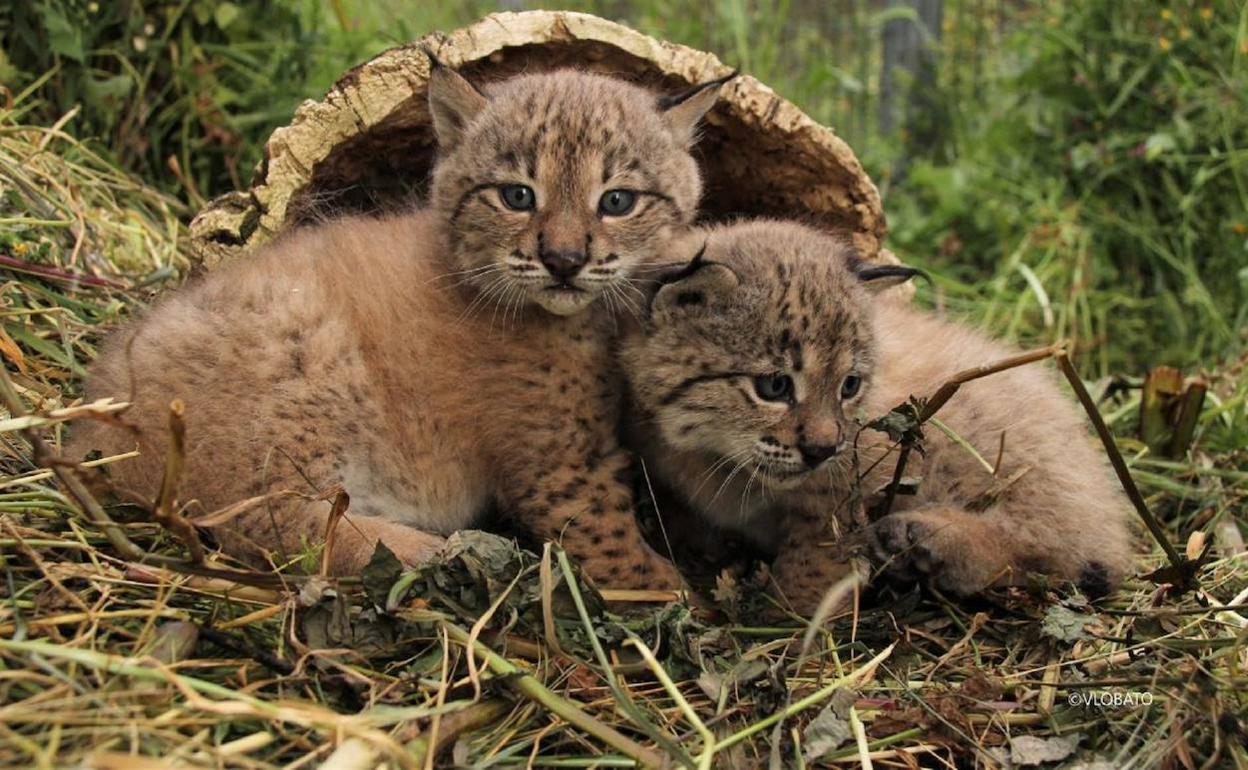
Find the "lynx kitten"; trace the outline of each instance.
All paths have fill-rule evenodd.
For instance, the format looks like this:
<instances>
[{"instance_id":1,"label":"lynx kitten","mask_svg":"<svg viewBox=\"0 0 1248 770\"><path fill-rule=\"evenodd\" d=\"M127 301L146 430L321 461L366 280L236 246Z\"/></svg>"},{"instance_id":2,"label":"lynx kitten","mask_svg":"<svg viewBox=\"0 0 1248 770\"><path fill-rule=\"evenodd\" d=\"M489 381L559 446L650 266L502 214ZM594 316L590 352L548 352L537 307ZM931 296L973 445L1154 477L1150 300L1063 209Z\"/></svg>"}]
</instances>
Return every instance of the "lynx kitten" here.
<instances>
[{"instance_id":1,"label":"lynx kitten","mask_svg":"<svg viewBox=\"0 0 1248 770\"><path fill-rule=\"evenodd\" d=\"M964 449L929 427L924 455L913 454L906 474L922 477L915 495L897 497L894 512L863 528L850 510L855 485L869 498L889 483L896 459L886 434L859 428L861 416L878 417L913 395L928 396L955 372L1005 358L1011 349L963 326L871 293L905 270L869 267L856 260L846 244L798 224L757 222L705 230L693 243L704 250L691 264L664 279L650 305L645 327L627 339L622 350L638 421L635 438L647 468L684 504L719 525L736 529L774 550L777 586L798 608L810 610L845 567L845 548L826 549L827 543L857 544L887 570L903 577L927 576L941 587L963 595L1039 572L1080 582L1086 590L1103 594L1123 576L1131 562L1126 506L1075 405L1061 394L1050 371L1037 366L1016 369L965 385L938 416L985 457L1002 456L995 477ZM855 478L854 453L864 477Z\"/></svg>"},{"instance_id":2,"label":"lynx kitten","mask_svg":"<svg viewBox=\"0 0 1248 770\"><path fill-rule=\"evenodd\" d=\"M310 499L340 483L351 497L347 517L337 528L329 565L334 574L354 573L366 563L379 539L409 563L429 557L447 534L470 525L484 509L495 504L539 537L561 540L593 577L624 587L671 586L678 576L638 535L630 488L619 479L630 462L615 440L619 386L608 373L614 307L635 302L631 273L694 217L702 183L690 150L699 118L713 104L719 81L667 100L616 79L571 71L518 76L478 90L457 74L434 63L428 97L439 148L428 209L379 219L354 218L293 232L165 300L130 330L113 336L91 372L88 396L130 398L142 458L112 467L121 486L152 493L167 447L166 419L171 398L185 401L188 448L180 498L211 512L249 497L289 489L307 496L277 495L214 528L221 544L239 557L279 563L324 536L330 504ZM136 433L97 423L76 432L70 454L130 449Z\"/></svg>"}]
</instances>

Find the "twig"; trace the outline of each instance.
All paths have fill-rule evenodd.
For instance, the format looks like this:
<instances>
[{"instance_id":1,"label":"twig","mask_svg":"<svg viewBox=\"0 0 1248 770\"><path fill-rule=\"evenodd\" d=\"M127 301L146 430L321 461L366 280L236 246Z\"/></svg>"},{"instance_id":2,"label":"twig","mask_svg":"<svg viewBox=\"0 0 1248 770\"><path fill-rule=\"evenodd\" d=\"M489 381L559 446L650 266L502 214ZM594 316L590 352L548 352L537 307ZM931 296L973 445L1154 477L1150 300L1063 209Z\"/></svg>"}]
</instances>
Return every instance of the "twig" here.
<instances>
[{"instance_id":1,"label":"twig","mask_svg":"<svg viewBox=\"0 0 1248 770\"><path fill-rule=\"evenodd\" d=\"M21 260L5 254L0 254L0 266L6 267L16 271L24 272L55 280L120 290L126 290L126 286L120 283L106 279L84 274L72 273L48 266L38 265Z\"/></svg>"},{"instance_id":2,"label":"twig","mask_svg":"<svg viewBox=\"0 0 1248 770\"><path fill-rule=\"evenodd\" d=\"M917 424L922 425L933 417L958 391L962 385L997 373L1055 356L1065 348L1059 344L1029 351L1003 359L994 363L965 370L955 374L937 389L935 393L921 404L916 416ZM886 497L878 515L883 516L891 512L897 491L912 447L910 443L904 443L901 448L892 479L886 489Z\"/></svg>"},{"instance_id":3,"label":"twig","mask_svg":"<svg viewBox=\"0 0 1248 770\"><path fill-rule=\"evenodd\" d=\"M198 564L204 561L204 549L195 528L176 508L176 498L185 458L185 423L184 418L185 406L179 398L171 402L169 419L170 441L160 488L152 509L153 517L157 524L169 531L189 550L192 563Z\"/></svg>"},{"instance_id":4,"label":"twig","mask_svg":"<svg viewBox=\"0 0 1248 770\"><path fill-rule=\"evenodd\" d=\"M108 515L76 476L60 464L53 462L56 455L33 429L26 428L18 431L31 445L35 462L40 465L49 468L79 504L89 519L103 530L110 543L124 559L137 561L149 556L128 538L121 529ZM0 367L0 395L11 417L26 417L26 411L12 384L7 369Z\"/></svg>"},{"instance_id":5,"label":"twig","mask_svg":"<svg viewBox=\"0 0 1248 770\"><path fill-rule=\"evenodd\" d=\"M1059 368L1066 377L1092 423L1101 441L1125 492L1152 535L1162 548L1171 564L1182 574L1188 561L1179 554L1168 538L1165 531L1152 514L1137 487L1112 435L1101 416L1093 400L1087 391L1069 358L1068 351L1063 347L1053 353Z\"/></svg>"},{"instance_id":6,"label":"twig","mask_svg":"<svg viewBox=\"0 0 1248 770\"><path fill-rule=\"evenodd\" d=\"M31 445L34 463L50 470L68 492L87 520L100 529L121 559L151 565L156 565L188 574L219 578L262 587L283 588L289 583L301 583L310 580L308 576L274 574L207 566L165 555L148 553L129 538L122 527L113 520L72 470L76 465L62 460L34 430L28 428L17 431ZM12 417L25 417L26 412L6 369L0 366L0 398Z\"/></svg>"},{"instance_id":7,"label":"twig","mask_svg":"<svg viewBox=\"0 0 1248 770\"><path fill-rule=\"evenodd\" d=\"M197 624L201 638L227 650L233 654L251 659L277 674L284 676L288 676L295 672L295 666L288 661L220 630L206 625Z\"/></svg>"},{"instance_id":8,"label":"twig","mask_svg":"<svg viewBox=\"0 0 1248 770\"><path fill-rule=\"evenodd\" d=\"M1064 351L1065 347L1059 344L1033 350L1003 359L995 363L965 370L955 374L938 389L925 403L919 414L919 423L925 422L939 410L966 383L1004 371L1055 356Z\"/></svg>"}]
</instances>

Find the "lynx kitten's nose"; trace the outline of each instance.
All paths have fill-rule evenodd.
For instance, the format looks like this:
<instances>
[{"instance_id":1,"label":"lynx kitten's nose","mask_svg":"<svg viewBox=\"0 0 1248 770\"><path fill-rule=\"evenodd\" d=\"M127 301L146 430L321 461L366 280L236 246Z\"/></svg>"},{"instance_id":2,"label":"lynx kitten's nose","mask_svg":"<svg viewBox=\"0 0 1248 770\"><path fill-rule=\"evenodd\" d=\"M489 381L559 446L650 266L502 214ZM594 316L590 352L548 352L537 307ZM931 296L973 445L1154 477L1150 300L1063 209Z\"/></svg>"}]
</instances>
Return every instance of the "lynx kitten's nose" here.
<instances>
[{"instance_id":1,"label":"lynx kitten's nose","mask_svg":"<svg viewBox=\"0 0 1248 770\"><path fill-rule=\"evenodd\" d=\"M816 467L837 453L837 445L833 444L823 445L815 445L803 444L798 446L799 451L805 463L812 468Z\"/></svg>"},{"instance_id":2,"label":"lynx kitten's nose","mask_svg":"<svg viewBox=\"0 0 1248 770\"><path fill-rule=\"evenodd\" d=\"M552 276L557 280L565 282L576 276L579 271L587 262L586 252L573 250L545 250L540 253L540 260Z\"/></svg>"}]
</instances>

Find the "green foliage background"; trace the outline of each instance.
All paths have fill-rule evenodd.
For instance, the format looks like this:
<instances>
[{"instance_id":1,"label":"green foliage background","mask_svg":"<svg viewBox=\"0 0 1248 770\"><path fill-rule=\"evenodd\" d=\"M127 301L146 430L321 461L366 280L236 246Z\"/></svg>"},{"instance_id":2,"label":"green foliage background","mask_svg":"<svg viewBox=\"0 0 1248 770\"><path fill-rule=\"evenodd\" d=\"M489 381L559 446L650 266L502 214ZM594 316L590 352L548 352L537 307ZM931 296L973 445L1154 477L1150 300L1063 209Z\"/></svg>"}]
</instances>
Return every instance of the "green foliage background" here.
<instances>
[{"instance_id":1,"label":"green foliage background","mask_svg":"<svg viewBox=\"0 0 1248 770\"><path fill-rule=\"evenodd\" d=\"M1243 348L1248 308L1248 5L1232 0L1176 3L948 1L936 49L939 79L928 98L946 119L920 148L905 126L888 136L876 130L880 29L888 22L914 16L871 0L826 3L797 0L574 0L561 6L619 19L650 34L708 49L776 88L851 141L884 194L896 253L940 275L932 300L978 319L994 331L1028 343L1073 337L1085 352L1081 363L1087 374L1134 373L1159 362L1190 366L1236 357ZM50 124L65 117L72 134L94 140L117 161L194 205L223 191L247 185L267 133L287 121L299 100L320 96L346 67L435 29L452 29L493 10L535 7L533 3L311 0L271 3L212 0L37 1L0 8L0 80L34 120Z\"/></svg>"}]
</instances>

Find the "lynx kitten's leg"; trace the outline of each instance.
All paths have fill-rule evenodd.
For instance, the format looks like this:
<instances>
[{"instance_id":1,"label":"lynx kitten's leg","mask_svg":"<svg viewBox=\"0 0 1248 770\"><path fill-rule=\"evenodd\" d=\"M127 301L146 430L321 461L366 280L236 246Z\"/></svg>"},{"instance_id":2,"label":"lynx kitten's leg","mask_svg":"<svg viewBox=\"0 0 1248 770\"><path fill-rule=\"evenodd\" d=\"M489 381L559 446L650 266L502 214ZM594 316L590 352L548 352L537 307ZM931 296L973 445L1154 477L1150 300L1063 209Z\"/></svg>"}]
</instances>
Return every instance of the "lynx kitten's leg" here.
<instances>
[{"instance_id":1,"label":"lynx kitten's leg","mask_svg":"<svg viewBox=\"0 0 1248 770\"><path fill-rule=\"evenodd\" d=\"M405 566L414 567L430 560L437 554L445 543L443 536L427 532L399 523L373 516L353 516L348 512L338 524L335 533L329 568L331 574L343 576L358 575L371 559L378 542L384 543Z\"/></svg>"},{"instance_id":2,"label":"lynx kitten's leg","mask_svg":"<svg viewBox=\"0 0 1248 770\"><path fill-rule=\"evenodd\" d=\"M513 477L514 494L512 498L518 518L538 536L561 543L595 582L604 587L635 589L677 589L683 584L673 564L655 553L643 539L635 517L633 495L628 480L631 459L624 451L615 451L599 459L591 459L582 465L550 464L550 458L535 478Z\"/></svg>"},{"instance_id":3,"label":"lynx kitten's leg","mask_svg":"<svg viewBox=\"0 0 1248 770\"><path fill-rule=\"evenodd\" d=\"M939 588L966 596L992 586L1022 585L1028 572L1040 572L1076 582L1084 592L1095 597L1107 593L1121 578L1128 562L1124 556L1112 549L1100 550L1097 543L1090 543L1076 530L1060 527L1028 528L999 508L977 513L952 506L938 506L888 515L871 526L867 532L870 555L890 574L907 580L927 575Z\"/></svg>"},{"instance_id":4,"label":"lynx kitten's leg","mask_svg":"<svg viewBox=\"0 0 1248 770\"><path fill-rule=\"evenodd\" d=\"M815 611L827 591L848 574L858 568L845 552L830 543L838 538L819 517L792 514L787 522L786 536L772 564L773 588L782 602L787 602L798 614L809 615Z\"/></svg>"},{"instance_id":5,"label":"lynx kitten's leg","mask_svg":"<svg viewBox=\"0 0 1248 770\"><path fill-rule=\"evenodd\" d=\"M279 564L307 550L310 545L323 543L331 507L328 501L288 500L273 502L271 511L264 507L209 529L228 551L266 568L271 563ZM383 542L406 566L418 566L435 556L445 542L444 537L376 516L353 515L349 510L336 525L328 570L331 576L358 575L371 558L378 543Z\"/></svg>"}]
</instances>

